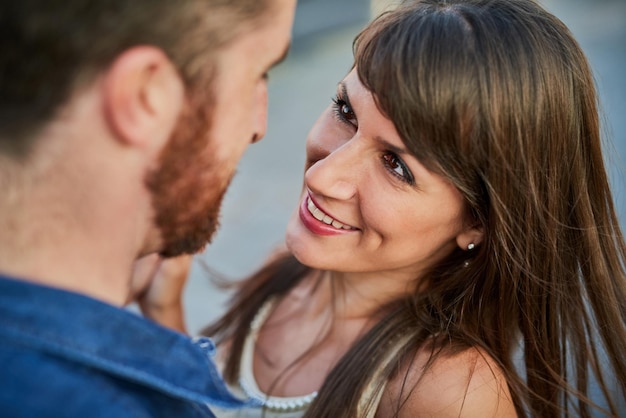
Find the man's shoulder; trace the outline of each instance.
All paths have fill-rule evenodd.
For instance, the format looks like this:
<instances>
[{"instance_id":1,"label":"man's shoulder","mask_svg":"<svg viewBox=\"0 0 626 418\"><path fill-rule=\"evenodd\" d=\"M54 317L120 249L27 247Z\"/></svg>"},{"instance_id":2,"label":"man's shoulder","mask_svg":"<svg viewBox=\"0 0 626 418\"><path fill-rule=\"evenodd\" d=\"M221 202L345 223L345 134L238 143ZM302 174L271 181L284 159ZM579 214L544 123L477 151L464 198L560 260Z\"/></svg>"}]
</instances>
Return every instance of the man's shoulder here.
<instances>
[{"instance_id":1,"label":"man's shoulder","mask_svg":"<svg viewBox=\"0 0 626 418\"><path fill-rule=\"evenodd\" d=\"M173 416L190 417L213 417L207 407L203 405L178 399L143 385L111 375L103 371L32 348L6 341L0 346L0 368L3 372L0 376L0 410L12 417L108 417L169 417Z\"/></svg>"},{"instance_id":2,"label":"man's shoulder","mask_svg":"<svg viewBox=\"0 0 626 418\"><path fill-rule=\"evenodd\" d=\"M187 337L158 326L129 312L77 294L17 281L0 280L0 389L2 406L12 405L19 410L7 416L41 416L45 417L66 416L99 416L92 413L80 414L91 408L110 411L107 416L163 416L200 417L212 416L205 405L211 403L218 405L235 406L240 404L228 395L210 357L210 344L194 343ZM35 413L37 408L47 409L46 413ZM23 408L31 413L17 414ZM49 409L64 408L58 413ZM73 409L83 412L69 413Z\"/></svg>"}]
</instances>

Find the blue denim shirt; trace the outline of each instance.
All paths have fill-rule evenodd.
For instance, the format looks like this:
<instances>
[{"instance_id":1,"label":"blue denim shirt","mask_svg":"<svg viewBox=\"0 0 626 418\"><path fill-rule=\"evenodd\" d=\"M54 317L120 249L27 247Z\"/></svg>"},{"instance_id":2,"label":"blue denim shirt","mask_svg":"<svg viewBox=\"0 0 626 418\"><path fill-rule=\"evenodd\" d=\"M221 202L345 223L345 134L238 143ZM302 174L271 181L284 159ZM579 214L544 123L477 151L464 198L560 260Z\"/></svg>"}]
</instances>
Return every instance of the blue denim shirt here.
<instances>
[{"instance_id":1,"label":"blue denim shirt","mask_svg":"<svg viewBox=\"0 0 626 418\"><path fill-rule=\"evenodd\" d=\"M245 405L228 391L212 360L214 346L210 340L202 338L193 341L184 335L169 330L127 311L82 295L0 276L0 416L16 418L23 417L115 417L214 417L206 404L230 408Z\"/></svg>"}]
</instances>

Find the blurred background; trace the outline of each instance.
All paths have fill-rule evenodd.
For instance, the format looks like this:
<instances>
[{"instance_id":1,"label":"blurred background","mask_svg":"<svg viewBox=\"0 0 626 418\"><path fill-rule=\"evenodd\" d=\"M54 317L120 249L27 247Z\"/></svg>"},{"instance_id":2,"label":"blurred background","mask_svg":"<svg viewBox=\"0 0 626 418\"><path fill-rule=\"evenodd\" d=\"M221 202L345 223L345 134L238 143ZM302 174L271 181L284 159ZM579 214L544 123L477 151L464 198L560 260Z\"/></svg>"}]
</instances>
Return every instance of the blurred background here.
<instances>
[{"instance_id":1,"label":"blurred background","mask_svg":"<svg viewBox=\"0 0 626 418\"><path fill-rule=\"evenodd\" d=\"M270 253L282 244L287 222L298 202L303 171L305 139L309 129L334 95L336 84L346 75L352 64L352 40L362 27L381 10L393 4L392 0L299 0L293 32L293 44L287 60L269 74L269 117L267 134L260 144L252 146L246 152L224 201L220 228L211 245L195 258L185 296L186 320L189 331L194 334L223 312L229 293L217 288L210 277L218 275L221 279L237 280L245 277L256 270ZM626 0L542 0L542 4L568 25L586 52L595 73L604 113L605 152L622 227L626 227Z\"/></svg>"}]
</instances>

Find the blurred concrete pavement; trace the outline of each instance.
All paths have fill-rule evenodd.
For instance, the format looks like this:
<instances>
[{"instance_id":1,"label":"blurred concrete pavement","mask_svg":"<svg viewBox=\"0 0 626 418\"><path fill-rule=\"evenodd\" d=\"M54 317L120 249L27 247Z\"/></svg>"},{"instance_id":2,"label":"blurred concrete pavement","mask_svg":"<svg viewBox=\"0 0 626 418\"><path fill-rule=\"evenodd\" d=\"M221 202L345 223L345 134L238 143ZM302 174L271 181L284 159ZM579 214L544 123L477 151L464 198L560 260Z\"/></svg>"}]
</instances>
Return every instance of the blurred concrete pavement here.
<instances>
[{"instance_id":1,"label":"blurred concrete pavement","mask_svg":"<svg viewBox=\"0 0 626 418\"><path fill-rule=\"evenodd\" d=\"M286 61L270 73L269 94L269 122L267 134L260 144L250 147L244 156L224 202L220 228L212 244L195 259L185 295L186 319L190 332L194 333L222 313L228 294L214 287L210 278L216 272L227 278L240 279L254 271L272 250L282 243L286 224L297 203L301 187L304 159L304 145L307 132L334 94L336 84L348 71L352 63L351 43L355 35L368 22L370 6L368 0L300 0L295 22L293 47ZM544 0L543 4L568 25L587 53L595 72L607 121L607 145L611 176L622 225L626 226L626 92L626 0Z\"/></svg>"}]
</instances>

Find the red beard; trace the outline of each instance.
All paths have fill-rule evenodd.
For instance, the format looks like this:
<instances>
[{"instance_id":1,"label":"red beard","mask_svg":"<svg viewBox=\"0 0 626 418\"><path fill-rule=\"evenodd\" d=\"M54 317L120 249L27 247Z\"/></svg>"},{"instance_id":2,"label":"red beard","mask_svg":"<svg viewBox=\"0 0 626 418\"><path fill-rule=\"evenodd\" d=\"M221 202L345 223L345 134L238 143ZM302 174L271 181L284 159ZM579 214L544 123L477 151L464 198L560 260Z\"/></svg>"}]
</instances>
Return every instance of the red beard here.
<instances>
[{"instance_id":1,"label":"red beard","mask_svg":"<svg viewBox=\"0 0 626 418\"><path fill-rule=\"evenodd\" d=\"M221 202L232 177L232 173L225 173L221 163L215 157L209 134L211 123L209 116L212 101L205 97L203 103L187 105L180 117L170 139L162 151L158 168L147 175L146 185L151 192L155 214L155 224L160 230L163 241L160 254L165 257L171 257L182 254L193 254L204 248L210 241L218 226Z\"/></svg>"}]
</instances>

